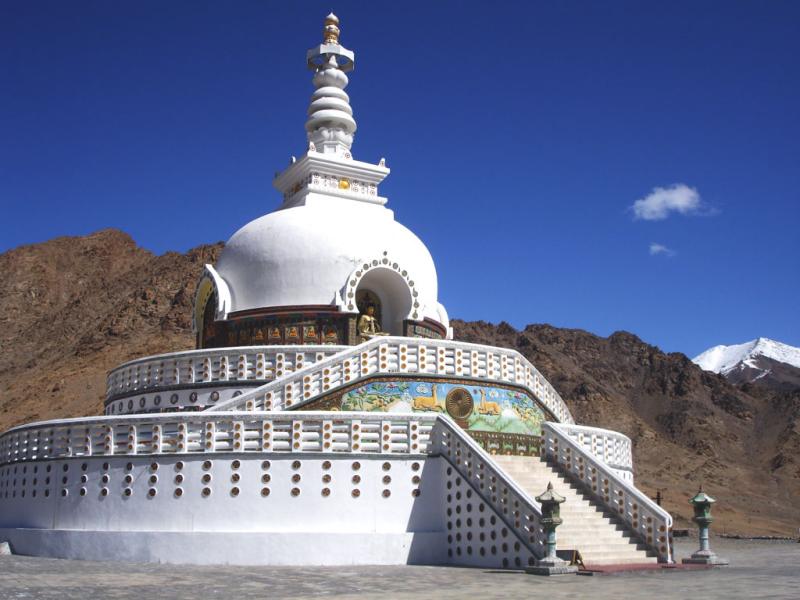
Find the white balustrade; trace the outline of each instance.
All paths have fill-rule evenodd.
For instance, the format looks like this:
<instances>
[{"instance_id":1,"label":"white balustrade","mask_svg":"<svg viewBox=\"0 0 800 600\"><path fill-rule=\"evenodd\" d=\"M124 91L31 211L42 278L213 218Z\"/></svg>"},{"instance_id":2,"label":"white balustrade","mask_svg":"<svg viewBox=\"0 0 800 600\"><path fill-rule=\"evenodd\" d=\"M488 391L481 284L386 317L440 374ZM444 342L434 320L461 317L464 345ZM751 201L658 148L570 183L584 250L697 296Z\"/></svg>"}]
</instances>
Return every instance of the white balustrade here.
<instances>
[{"instance_id":1,"label":"white balustrade","mask_svg":"<svg viewBox=\"0 0 800 600\"><path fill-rule=\"evenodd\" d=\"M561 433L566 434L587 452L605 463L627 482L633 484L634 479L633 474L632 446L630 438L621 433L605 429L586 426L562 424L560 428Z\"/></svg>"},{"instance_id":2,"label":"white balustrade","mask_svg":"<svg viewBox=\"0 0 800 600\"><path fill-rule=\"evenodd\" d=\"M237 381L269 381L339 352L348 346L314 345L305 346L293 345L289 346L256 346L206 349L177 352L147 357L125 363L110 371L107 377L107 399L125 397L164 387L214 382Z\"/></svg>"},{"instance_id":3,"label":"white balustrade","mask_svg":"<svg viewBox=\"0 0 800 600\"><path fill-rule=\"evenodd\" d=\"M12 429L0 436L0 465L82 456L136 456L143 460L159 455L233 453L339 453L361 455L441 456L495 513L533 556L541 557L544 551L544 534L540 526L540 506L519 487L466 432L445 415L432 413L393 413L308 411L268 412L204 411L191 413L173 413L60 420L30 424ZM670 515L624 479L586 444L587 427L582 432L571 426L548 422L543 424L545 457L582 484L593 497L611 511L665 562L672 562ZM625 451L611 451L612 458ZM624 440L616 439L621 448L625 447ZM584 442L579 442L578 433L584 434Z\"/></svg>"},{"instance_id":4,"label":"white balustrade","mask_svg":"<svg viewBox=\"0 0 800 600\"><path fill-rule=\"evenodd\" d=\"M212 410L281 410L300 407L322 395L370 376L402 373L406 376L415 374L460 377L496 383L505 383L519 386L538 399L557 421L572 424L574 420L563 400L535 367L517 351L452 341L398 337L378 337L356 346L348 347L335 354L290 373L279 375L277 379L225 402L221 402Z\"/></svg>"},{"instance_id":5,"label":"white balustrade","mask_svg":"<svg viewBox=\"0 0 800 600\"><path fill-rule=\"evenodd\" d=\"M620 476L612 466L594 453L587 450L584 443L580 443L572 436L576 433L573 427L550 422L543 423L543 441L545 457L556 464L573 478L579 481L588 493L621 520L656 553L662 562L672 562L671 535L672 517L645 494Z\"/></svg>"},{"instance_id":6,"label":"white balustrade","mask_svg":"<svg viewBox=\"0 0 800 600\"><path fill-rule=\"evenodd\" d=\"M288 413L214 412L172 413L138 416L98 417L41 422L11 429L0 437L0 464L79 456L147 455L186 453L245 452L335 452L390 454L429 454L430 432L437 418L435 414L342 413L293 411Z\"/></svg>"}]
</instances>

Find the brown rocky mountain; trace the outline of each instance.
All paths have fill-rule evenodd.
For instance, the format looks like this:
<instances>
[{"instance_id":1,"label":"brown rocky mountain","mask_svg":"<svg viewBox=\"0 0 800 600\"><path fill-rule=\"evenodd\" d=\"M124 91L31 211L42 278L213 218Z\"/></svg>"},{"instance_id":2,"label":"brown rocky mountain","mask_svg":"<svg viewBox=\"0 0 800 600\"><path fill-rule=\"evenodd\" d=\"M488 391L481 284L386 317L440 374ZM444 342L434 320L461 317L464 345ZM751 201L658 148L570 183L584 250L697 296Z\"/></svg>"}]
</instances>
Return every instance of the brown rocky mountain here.
<instances>
[{"instance_id":1,"label":"brown rocky mountain","mask_svg":"<svg viewBox=\"0 0 800 600\"><path fill-rule=\"evenodd\" d=\"M185 254L170 252L158 257L138 246L128 235L116 230L105 230L83 237L65 237L38 244L20 247L0 255L0 430L31 420L100 414L105 393L105 373L116 364L144 355L194 347L191 329L191 309L195 284L205 262L214 262L222 244L197 247Z\"/></svg>"},{"instance_id":2,"label":"brown rocky mountain","mask_svg":"<svg viewBox=\"0 0 800 600\"><path fill-rule=\"evenodd\" d=\"M457 321L453 323L457 339L517 348L531 360L561 393L580 423L620 430L633 438L638 485L652 495L661 488L667 509L677 516L678 525L688 526L688 498L701 482L718 501L716 530L744 533L794 534L800 521L800 389L775 390L751 384L734 385L718 375L703 371L682 354L666 354L623 331L604 338L579 330L560 329L545 325L530 325L520 332L508 325ZM139 356L194 347L190 317L194 286L204 263L215 261L222 244L197 247L185 254L171 253L157 256L137 246L129 236L114 229L82 237L62 238L11 250L0 257L0 430L31 420L101 414L107 369Z\"/></svg>"},{"instance_id":3,"label":"brown rocky mountain","mask_svg":"<svg viewBox=\"0 0 800 600\"><path fill-rule=\"evenodd\" d=\"M773 359L765 356L760 356L749 361L753 366L743 363L737 368L725 373L726 379L735 384L753 383L758 386L781 391L789 391L800 388L800 368Z\"/></svg>"}]
</instances>

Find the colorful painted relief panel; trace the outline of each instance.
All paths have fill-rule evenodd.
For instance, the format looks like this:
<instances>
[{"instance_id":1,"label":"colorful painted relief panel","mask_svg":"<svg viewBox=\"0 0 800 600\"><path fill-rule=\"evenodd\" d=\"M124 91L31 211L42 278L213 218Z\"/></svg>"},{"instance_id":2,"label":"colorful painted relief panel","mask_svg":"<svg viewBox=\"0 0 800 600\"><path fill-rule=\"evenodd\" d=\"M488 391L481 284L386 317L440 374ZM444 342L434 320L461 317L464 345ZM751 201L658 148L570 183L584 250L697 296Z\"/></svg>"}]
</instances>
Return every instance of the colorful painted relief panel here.
<instances>
[{"instance_id":1,"label":"colorful painted relief panel","mask_svg":"<svg viewBox=\"0 0 800 600\"><path fill-rule=\"evenodd\" d=\"M512 451L526 454L535 453L538 444L529 438L541 436L541 425L545 418L545 413L528 395L512 389L456 383L423 381L398 381L389 382L371 382L343 394L341 401L341 411L370 411L393 412L428 411L444 412L453 418L459 425L468 430L477 441L488 450L500 452Z\"/></svg>"}]
</instances>

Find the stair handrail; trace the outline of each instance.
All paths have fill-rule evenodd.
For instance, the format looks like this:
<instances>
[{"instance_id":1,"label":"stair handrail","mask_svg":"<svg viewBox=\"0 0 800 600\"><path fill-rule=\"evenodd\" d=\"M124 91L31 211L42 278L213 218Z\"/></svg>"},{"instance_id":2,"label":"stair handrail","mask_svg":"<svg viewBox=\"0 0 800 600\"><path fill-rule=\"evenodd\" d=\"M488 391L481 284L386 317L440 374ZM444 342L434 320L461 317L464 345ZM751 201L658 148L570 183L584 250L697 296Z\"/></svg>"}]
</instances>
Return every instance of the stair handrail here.
<instances>
[{"instance_id":1,"label":"stair handrail","mask_svg":"<svg viewBox=\"0 0 800 600\"><path fill-rule=\"evenodd\" d=\"M578 481L590 496L605 507L625 524L629 531L635 535L658 556L659 562L672 563L672 529L673 521L671 515L631 483L624 480L611 466L587 451L569 435L567 428L553 422L542 423L544 456L555 463L574 480Z\"/></svg>"},{"instance_id":2,"label":"stair handrail","mask_svg":"<svg viewBox=\"0 0 800 600\"><path fill-rule=\"evenodd\" d=\"M204 410L278 410L297 409L323 395L367 377L394 375L455 376L515 385L524 389L561 422L575 423L565 402L534 365L516 350L454 341L388 336L380 336L343 350L317 362L312 363L234 398L227 400ZM449 350L456 358L449 364L438 355L430 359L435 370L419 369L419 362L406 361L404 353L415 347L418 353L428 349L441 351L442 357ZM480 359L480 353L503 358L503 367L498 377L494 377L494 364L479 371L479 365L472 366L472 358ZM510 357L513 368L505 368ZM292 394L292 398L284 397L284 393ZM297 391L299 398L293 396ZM414 363L418 368L413 371Z\"/></svg>"},{"instance_id":3,"label":"stair handrail","mask_svg":"<svg viewBox=\"0 0 800 600\"><path fill-rule=\"evenodd\" d=\"M630 483L633 483L633 468L632 443L629 437L619 432L607 429L583 425L567 424L560 424L562 432L567 434L587 451L617 471L617 473Z\"/></svg>"},{"instance_id":4,"label":"stair handrail","mask_svg":"<svg viewBox=\"0 0 800 600\"><path fill-rule=\"evenodd\" d=\"M441 455L495 512L535 558L540 559L545 555L546 536L540 524L541 506L505 472L477 442L448 416L440 413L435 427L431 431L431 450ZM449 439L455 439L457 444L448 443ZM461 443L464 447L464 452L461 451Z\"/></svg>"}]
</instances>

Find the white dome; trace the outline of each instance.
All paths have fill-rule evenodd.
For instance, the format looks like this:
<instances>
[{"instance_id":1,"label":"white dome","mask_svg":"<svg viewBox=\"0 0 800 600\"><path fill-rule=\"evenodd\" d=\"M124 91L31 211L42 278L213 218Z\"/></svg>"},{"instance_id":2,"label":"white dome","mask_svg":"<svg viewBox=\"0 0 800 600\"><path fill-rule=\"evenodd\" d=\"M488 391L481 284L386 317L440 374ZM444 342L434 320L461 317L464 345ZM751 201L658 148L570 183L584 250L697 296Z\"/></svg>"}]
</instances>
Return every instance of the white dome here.
<instances>
[{"instance_id":1,"label":"white dome","mask_svg":"<svg viewBox=\"0 0 800 600\"><path fill-rule=\"evenodd\" d=\"M230 238L216 265L216 271L227 283L231 299L230 312L286 306L338 305L346 312L357 312L347 297L346 286L356 284L348 282L368 264L371 270L358 280L383 297L405 293L409 299L409 308L420 322L426 317L448 326L447 315L437 300L437 277L434 262L427 248L415 234L394 220L392 211L380 206L331 199L327 202L282 209L261 217L247 224ZM394 319L402 319L409 315L398 315ZM379 268L372 267L377 260Z\"/></svg>"}]
</instances>

